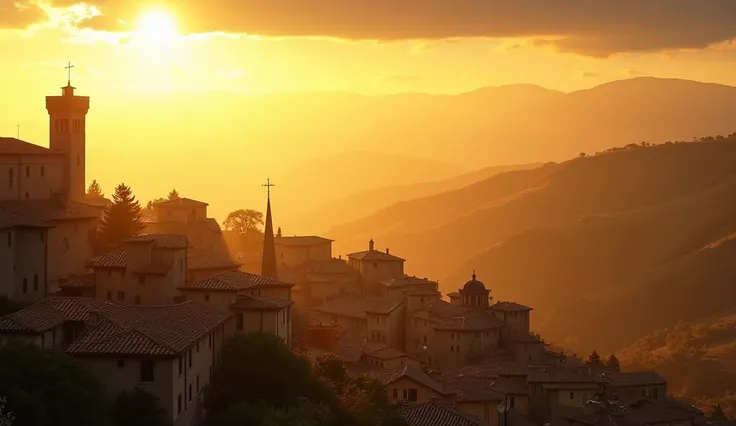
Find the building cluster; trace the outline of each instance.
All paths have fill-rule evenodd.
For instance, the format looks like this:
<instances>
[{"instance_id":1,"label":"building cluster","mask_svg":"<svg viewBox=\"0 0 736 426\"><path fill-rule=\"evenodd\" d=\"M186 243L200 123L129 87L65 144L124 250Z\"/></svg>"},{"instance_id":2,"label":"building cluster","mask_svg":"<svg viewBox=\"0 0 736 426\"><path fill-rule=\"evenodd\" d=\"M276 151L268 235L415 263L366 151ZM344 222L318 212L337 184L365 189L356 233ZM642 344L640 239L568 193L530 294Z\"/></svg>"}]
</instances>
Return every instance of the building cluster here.
<instances>
[{"instance_id":1,"label":"building cluster","mask_svg":"<svg viewBox=\"0 0 736 426\"><path fill-rule=\"evenodd\" d=\"M83 362L114 395L137 386L158 396L173 425L197 424L204 389L211 380L226 338L235 332L269 332L313 355L332 353L341 357L352 374L369 374L384 384L389 399L401 404L401 412L412 426L525 424L592 425L612 418L631 426L655 425L692 426L703 414L668 397L666 380L652 372L597 371L552 351L530 329L530 307L507 301L494 301L490 290L475 274L445 301L435 281L405 274L404 260L387 250L377 250L371 239L366 250L334 258L331 240L316 236L284 236L279 229L274 236L269 195L263 241L257 253L230 255L217 222L207 216L207 203L183 198L156 203L147 214L145 233L126 240L109 252L93 255L93 236L108 201L85 194L85 132L89 98L77 96L68 84L59 96L46 97L50 123L49 149L12 138L0 138L0 295L31 305L0 319L0 346L16 339L44 347L57 347ZM301 325L296 331L297 310Z\"/></svg>"}]
</instances>

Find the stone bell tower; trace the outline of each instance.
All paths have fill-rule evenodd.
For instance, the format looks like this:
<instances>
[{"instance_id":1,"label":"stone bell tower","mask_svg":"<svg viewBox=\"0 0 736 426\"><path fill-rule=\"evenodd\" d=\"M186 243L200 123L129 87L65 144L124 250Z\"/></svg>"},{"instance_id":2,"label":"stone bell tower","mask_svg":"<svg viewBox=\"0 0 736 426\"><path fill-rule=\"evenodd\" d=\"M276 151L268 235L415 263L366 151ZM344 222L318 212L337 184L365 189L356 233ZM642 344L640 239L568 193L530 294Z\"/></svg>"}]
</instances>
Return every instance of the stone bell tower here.
<instances>
[{"instance_id":1,"label":"stone bell tower","mask_svg":"<svg viewBox=\"0 0 736 426\"><path fill-rule=\"evenodd\" d=\"M49 116L49 146L52 151L64 153L64 185L66 197L72 200L79 201L83 199L86 191L85 169L86 163L86 117L89 107L89 96L76 96L70 82L70 72L74 65L70 64L66 67L69 73L67 85L62 88L62 96L46 96L46 106Z\"/></svg>"}]
</instances>

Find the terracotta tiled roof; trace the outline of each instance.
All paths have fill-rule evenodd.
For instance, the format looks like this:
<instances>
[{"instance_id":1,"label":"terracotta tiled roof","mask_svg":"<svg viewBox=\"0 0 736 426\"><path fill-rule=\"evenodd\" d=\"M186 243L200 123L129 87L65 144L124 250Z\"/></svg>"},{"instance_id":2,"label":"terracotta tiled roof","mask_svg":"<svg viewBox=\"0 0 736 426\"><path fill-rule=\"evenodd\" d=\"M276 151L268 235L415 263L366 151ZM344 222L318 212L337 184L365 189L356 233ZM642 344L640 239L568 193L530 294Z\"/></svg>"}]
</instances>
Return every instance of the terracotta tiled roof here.
<instances>
[{"instance_id":1,"label":"terracotta tiled roof","mask_svg":"<svg viewBox=\"0 0 736 426\"><path fill-rule=\"evenodd\" d=\"M457 378L444 381L444 385L447 392L455 393L458 401L469 402L494 401L500 401L504 399L504 393L492 387L493 382L486 379L478 378Z\"/></svg>"},{"instance_id":2,"label":"terracotta tiled roof","mask_svg":"<svg viewBox=\"0 0 736 426\"><path fill-rule=\"evenodd\" d=\"M61 154L50 150L50 149L14 138L6 137L0 137L0 155L61 155Z\"/></svg>"},{"instance_id":3,"label":"terracotta tiled roof","mask_svg":"<svg viewBox=\"0 0 736 426\"><path fill-rule=\"evenodd\" d=\"M389 288L400 287L419 286L423 288L426 287L434 286L435 290L438 283L435 281L430 280L427 278L420 278L413 276L404 275L404 276L381 281L378 283L384 286Z\"/></svg>"},{"instance_id":4,"label":"terracotta tiled roof","mask_svg":"<svg viewBox=\"0 0 736 426\"><path fill-rule=\"evenodd\" d=\"M172 249L183 249L188 247L187 237L185 235L173 234L141 234L125 240L125 243L153 243L153 248Z\"/></svg>"},{"instance_id":5,"label":"terracotta tiled roof","mask_svg":"<svg viewBox=\"0 0 736 426\"><path fill-rule=\"evenodd\" d=\"M320 305L310 308L316 312L363 319L367 317L366 312L387 314L395 309L404 302L400 300L394 300L383 297L360 297L344 294L340 294L326 300Z\"/></svg>"},{"instance_id":6,"label":"terracotta tiled roof","mask_svg":"<svg viewBox=\"0 0 736 426\"><path fill-rule=\"evenodd\" d=\"M402 405L399 409L399 414L406 419L409 426L485 426L489 424L484 422L477 417L466 413L448 405L443 404L433 401L423 403Z\"/></svg>"},{"instance_id":7,"label":"terracotta tiled roof","mask_svg":"<svg viewBox=\"0 0 736 426\"><path fill-rule=\"evenodd\" d=\"M100 216L100 209L86 204L69 201L64 201L60 199L44 199L42 200L22 200L4 201L0 202L0 208L11 210L15 212L42 220L47 221L79 220L84 219L98 219Z\"/></svg>"},{"instance_id":8,"label":"terracotta tiled roof","mask_svg":"<svg viewBox=\"0 0 736 426\"><path fill-rule=\"evenodd\" d=\"M653 371L639 371L637 372L611 373L607 375L610 379L609 386L618 387L652 385L666 385L667 381L663 376Z\"/></svg>"},{"instance_id":9,"label":"terracotta tiled roof","mask_svg":"<svg viewBox=\"0 0 736 426\"><path fill-rule=\"evenodd\" d=\"M368 375L376 378L381 381L385 386L403 377L407 377L420 384L440 394L450 394L454 392L448 392L441 382L437 381L428 374L419 366L413 364L409 364L396 369L388 370L380 370L369 373Z\"/></svg>"},{"instance_id":10,"label":"terracotta tiled roof","mask_svg":"<svg viewBox=\"0 0 736 426\"><path fill-rule=\"evenodd\" d=\"M95 273L91 273L76 277L69 280L58 283L60 288L95 288Z\"/></svg>"},{"instance_id":11,"label":"terracotta tiled roof","mask_svg":"<svg viewBox=\"0 0 736 426\"><path fill-rule=\"evenodd\" d=\"M14 228L18 227L43 228L49 228L53 226L45 221L35 217L26 215L6 208L0 207L0 229Z\"/></svg>"},{"instance_id":12,"label":"terracotta tiled roof","mask_svg":"<svg viewBox=\"0 0 736 426\"><path fill-rule=\"evenodd\" d=\"M233 260L233 258L226 253L220 252L212 252L211 251L193 247L188 249L187 254L187 268L191 270L221 269L230 268L236 269L244 263Z\"/></svg>"},{"instance_id":13,"label":"terracotta tiled roof","mask_svg":"<svg viewBox=\"0 0 736 426\"><path fill-rule=\"evenodd\" d=\"M103 308L96 311L99 315L99 322L90 328L67 348L67 352L77 356L114 355L178 355L207 334L209 332L232 317L232 313L192 302L185 302L173 305L151 306L127 306L105 302Z\"/></svg>"},{"instance_id":14,"label":"terracotta tiled roof","mask_svg":"<svg viewBox=\"0 0 736 426\"><path fill-rule=\"evenodd\" d=\"M347 256L354 259L368 261L405 261L405 259L381 251L375 250L367 250L348 254Z\"/></svg>"},{"instance_id":15,"label":"terracotta tiled roof","mask_svg":"<svg viewBox=\"0 0 736 426\"><path fill-rule=\"evenodd\" d=\"M159 202L154 204L154 206L169 208L185 208L201 206L208 206L208 203L202 202L195 200L187 198L178 198L173 200L167 200Z\"/></svg>"},{"instance_id":16,"label":"terracotta tiled roof","mask_svg":"<svg viewBox=\"0 0 736 426\"><path fill-rule=\"evenodd\" d=\"M313 246L331 243L335 240L333 240L318 236L281 236L274 239L276 245L293 246Z\"/></svg>"},{"instance_id":17,"label":"terracotta tiled roof","mask_svg":"<svg viewBox=\"0 0 736 426\"><path fill-rule=\"evenodd\" d=\"M39 333L53 328L67 321L84 321L88 312L93 309L103 309L105 302L93 299L70 297L55 297L45 299L17 312L0 318L0 331L7 332L32 332Z\"/></svg>"},{"instance_id":18,"label":"terracotta tiled roof","mask_svg":"<svg viewBox=\"0 0 736 426\"><path fill-rule=\"evenodd\" d=\"M363 346L363 350L364 354L373 357L386 360L391 359L402 357L414 358L400 350L382 343L370 342L366 342Z\"/></svg>"},{"instance_id":19,"label":"terracotta tiled roof","mask_svg":"<svg viewBox=\"0 0 736 426\"><path fill-rule=\"evenodd\" d=\"M522 311L529 311L533 309L531 308L514 302L500 301L495 304L491 305L490 308L492 310L507 312Z\"/></svg>"},{"instance_id":20,"label":"terracotta tiled roof","mask_svg":"<svg viewBox=\"0 0 736 426\"><path fill-rule=\"evenodd\" d=\"M178 288L181 290L221 291L236 291L259 287L292 287L292 284L266 277L241 271L228 271L214 275L192 283L188 283Z\"/></svg>"},{"instance_id":21,"label":"terracotta tiled roof","mask_svg":"<svg viewBox=\"0 0 736 426\"><path fill-rule=\"evenodd\" d=\"M286 308L294 302L288 299L269 297L260 297L249 295L238 295L236 301L231 304L231 308L235 310L280 310Z\"/></svg>"},{"instance_id":22,"label":"terracotta tiled roof","mask_svg":"<svg viewBox=\"0 0 736 426\"><path fill-rule=\"evenodd\" d=\"M116 250L111 252L106 253L98 258L93 265L94 268L125 268L127 265L127 252L122 250Z\"/></svg>"}]
</instances>

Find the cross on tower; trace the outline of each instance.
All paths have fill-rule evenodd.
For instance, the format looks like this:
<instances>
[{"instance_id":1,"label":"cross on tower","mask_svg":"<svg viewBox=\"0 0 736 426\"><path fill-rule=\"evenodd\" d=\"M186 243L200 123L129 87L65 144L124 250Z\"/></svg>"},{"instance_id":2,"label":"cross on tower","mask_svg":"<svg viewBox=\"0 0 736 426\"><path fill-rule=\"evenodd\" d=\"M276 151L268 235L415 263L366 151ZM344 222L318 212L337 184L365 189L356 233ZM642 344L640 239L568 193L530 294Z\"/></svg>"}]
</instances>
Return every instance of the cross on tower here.
<instances>
[{"instance_id":1,"label":"cross on tower","mask_svg":"<svg viewBox=\"0 0 736 426\"><path fill-rule=\"evenodd\" d=\"M267 178L267 182L264 184L262 184L262 186L267 188L267 195L270 200L270 188L276 185L270 183L270 178Z\"/></svg>"},{"instance_id":2,"label":"cross on tower","mask_svg":"<svg viewBox=\"0 0 736 426\"><path fill-rule=\"evenodd\" d=\"M68 72L68 86L71 86L70 82L71 70L71 69L75 67L75 66L70 63L72 62L68 62L68 64L65 68Z\"/></svg>"}]
</instances>

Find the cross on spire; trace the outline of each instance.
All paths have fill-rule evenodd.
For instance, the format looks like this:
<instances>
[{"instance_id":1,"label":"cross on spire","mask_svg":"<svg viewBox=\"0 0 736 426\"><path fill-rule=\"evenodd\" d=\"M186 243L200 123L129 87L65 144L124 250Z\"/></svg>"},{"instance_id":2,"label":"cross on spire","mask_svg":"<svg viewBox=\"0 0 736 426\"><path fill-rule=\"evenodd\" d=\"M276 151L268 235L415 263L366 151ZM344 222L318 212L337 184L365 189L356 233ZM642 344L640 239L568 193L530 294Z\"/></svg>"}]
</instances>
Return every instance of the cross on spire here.
<instances>
[{"instance_id":1,"label":"cross on spire","mask_svg":"<svg viewBox=\"0 0 736 426\"><path fill-rule=\"evenodd\" d=\"M68 75L68 86L71 86L70 81L71 73L71 69L75 67L75 66L70 63L72 62L68 62L68 65L64 68L67 69Z\"/></svg>"},{"instance_id":2,"label":"cross on spire","mask_svg":"<svg viewBox=\"0 0 736 426\"><path fill-rule=\"evenodd\" d=\"M276 185L271 183L270 182L270 178L267 178L267 183L260 185L267 188L267 196L269 200L270 198L270 188Z\"/></svg>"}]
</instances>

